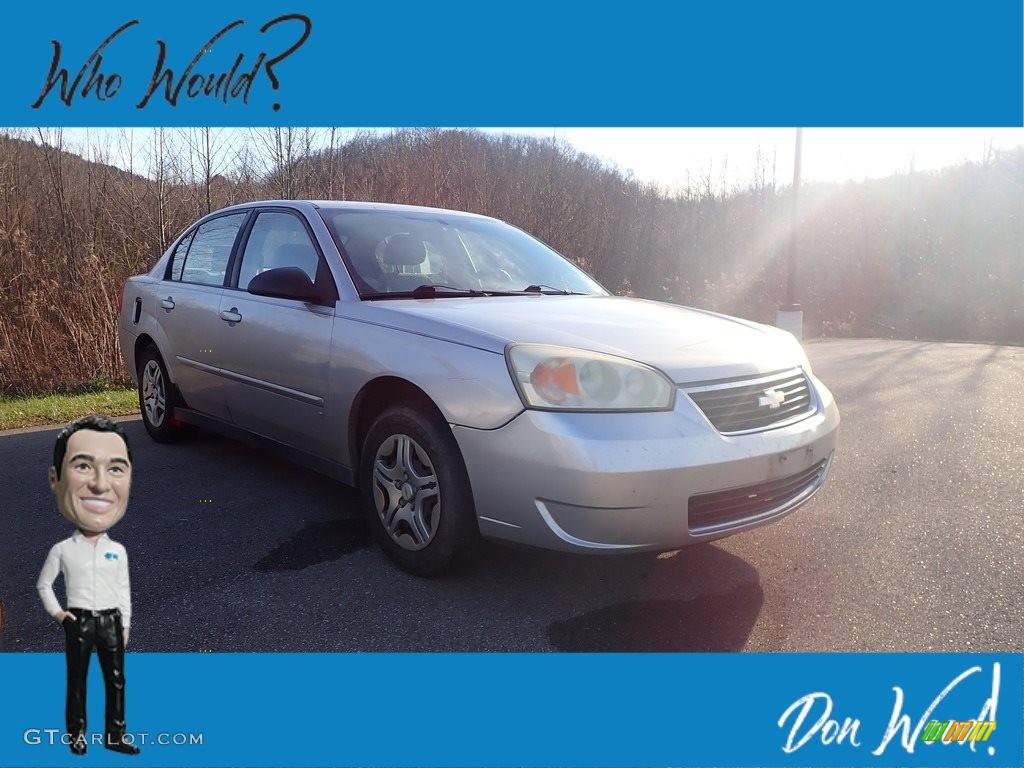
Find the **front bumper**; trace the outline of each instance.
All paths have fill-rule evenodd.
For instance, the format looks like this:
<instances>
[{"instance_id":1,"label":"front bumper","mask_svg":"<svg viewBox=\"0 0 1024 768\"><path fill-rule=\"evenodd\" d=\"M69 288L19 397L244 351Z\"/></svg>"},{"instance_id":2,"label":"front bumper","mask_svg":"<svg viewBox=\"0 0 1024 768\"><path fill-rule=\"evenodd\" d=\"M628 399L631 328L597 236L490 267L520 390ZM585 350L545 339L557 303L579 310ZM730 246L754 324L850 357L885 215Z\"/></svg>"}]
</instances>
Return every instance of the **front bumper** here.
<instances>
[{"instance_id":1,"label":"front bumper","mask_svg":"<svg viewBox=\"0 0 1024 768\"><path fill-rule=\"evenodd\" d=\"M718 432L686 394L679 390L673 411L652 413L573 413L526 410L503 427L491 431L453 426L470 478L482 535L556 550L598 552L660 550L716 539L779 519L807 501L825 483L836 443L840 415L829 390L810 375L816 413L792 425L750 434L727 436ZM791 489L778 497L779 503L736 505L735 499L707 495L731 489L744 489L738 496L755 498L761 489ZM729 503L741 511L690 519L690 498L696 496L695 508L705 509L708 503Z\"/></svg>"}]
</instances>

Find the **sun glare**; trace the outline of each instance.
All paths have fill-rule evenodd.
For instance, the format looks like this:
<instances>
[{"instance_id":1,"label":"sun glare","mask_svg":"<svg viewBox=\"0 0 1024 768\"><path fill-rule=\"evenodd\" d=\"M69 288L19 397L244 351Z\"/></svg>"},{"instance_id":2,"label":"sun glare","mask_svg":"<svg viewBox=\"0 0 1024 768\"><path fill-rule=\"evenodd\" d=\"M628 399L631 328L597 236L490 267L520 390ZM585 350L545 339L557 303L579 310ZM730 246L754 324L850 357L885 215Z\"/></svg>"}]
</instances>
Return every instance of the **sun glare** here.
<instances>
[{"instance_id":1,"label":"sun glare","mask_svg":"<svg viewBox=\"0 0 1024 768\"><path fill-rule=\"evenodd\" d=\"M794 129L723 128L719 129L663 128L551 128L531 130L534 135L554 137L630 172L639 180L656 183L668 189L708 186L722 193L751 187L758 175L779 186L791 184L795 135ZM967 162L981 162L993 152L1024 145L1024 129L813 128L804 130L802 178L806 181L840 182L882 177L912 171L930 171Z\"/></svg>"}]
</instances>

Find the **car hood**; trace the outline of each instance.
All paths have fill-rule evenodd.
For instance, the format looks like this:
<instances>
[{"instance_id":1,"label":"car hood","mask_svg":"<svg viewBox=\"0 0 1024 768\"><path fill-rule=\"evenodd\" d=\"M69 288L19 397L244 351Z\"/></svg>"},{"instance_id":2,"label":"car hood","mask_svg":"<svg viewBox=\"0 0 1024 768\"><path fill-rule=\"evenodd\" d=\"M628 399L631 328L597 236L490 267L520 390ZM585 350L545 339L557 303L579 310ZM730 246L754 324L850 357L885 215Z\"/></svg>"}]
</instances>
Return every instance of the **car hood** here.
<instances>
[{"instance_id":1,"label":"car hood","mask_svg":"<svg viewBox=\"0 0 1024 768\"><path fill-rule=\"evenodd\" d=\"M646 363L666 372L677 384L769 372L804 364L804 357L793 335L753 322L686 307L626 297L537 295L533 296L444 298L374 301L351 305L339 314L350 318L501 353L509 342L552 344L603 352Z\"/></svg>"}]
</instances>

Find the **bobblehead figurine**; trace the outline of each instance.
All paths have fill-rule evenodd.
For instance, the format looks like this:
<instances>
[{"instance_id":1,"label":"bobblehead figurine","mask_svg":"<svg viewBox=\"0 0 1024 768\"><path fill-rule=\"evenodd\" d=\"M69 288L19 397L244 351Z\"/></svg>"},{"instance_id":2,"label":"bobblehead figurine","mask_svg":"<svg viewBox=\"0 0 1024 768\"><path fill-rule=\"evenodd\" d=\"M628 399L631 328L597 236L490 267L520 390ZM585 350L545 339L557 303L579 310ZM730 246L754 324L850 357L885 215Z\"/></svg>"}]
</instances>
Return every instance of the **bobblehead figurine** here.
<instances>
[{"instance_id":1,"label":"bobblehead figurine","mask_svg":"<svg viewBox=\"0 0 1024 768\"><path fill-rule=\"evenodd\" d=\"M66 645L67 683L66 720L72 754L80 755L86 753L86 679L93 648L97 651L106 686L105 748L127 754L138 754L139 748L125 741L125 695L124 650L128 641L131 612L128 560L125 547L109 538L106 532L124 516L129 497L132 466L127 437L119 425L105 417L88 416L73 421L58 434L48 478L60 513L77 528L72 536L52 546L36 584L46 611L64 627ZM62 609L52 587L58 574L63 574L68 610Z\"/></svg>"}]
</instances>

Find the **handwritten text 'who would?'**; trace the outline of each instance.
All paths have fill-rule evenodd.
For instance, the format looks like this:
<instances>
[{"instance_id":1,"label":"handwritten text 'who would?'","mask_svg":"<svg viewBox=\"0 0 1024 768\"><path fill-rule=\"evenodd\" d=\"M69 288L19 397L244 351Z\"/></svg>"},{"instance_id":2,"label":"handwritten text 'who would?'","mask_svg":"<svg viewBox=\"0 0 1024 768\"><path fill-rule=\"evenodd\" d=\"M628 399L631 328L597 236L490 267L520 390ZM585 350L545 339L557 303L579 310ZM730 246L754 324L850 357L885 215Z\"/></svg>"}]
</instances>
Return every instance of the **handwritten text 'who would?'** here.
<instances>
[{"instance_id":1,"label":"handwritten text 'who would?'","mask_svg":"<svg viewBox=\"0 0 1024 768\"><path fill-rule=\"evenodd\" d=\"M175 107L184 99L215 98L226 102L239 99L247 105L251 89L261 74L265 73L273 90L278 90L281 84L273 68L294 53L306 42L312 31L312 23L308 16L300 14L286 14L270 20L258 29L262 35L280 24L294 29L296 37L284 51L275 52L264 50L252 55L239 51L229 66L204 66L208 61L229 62L220 52L230 44L229 32L246 24L241 18L221 27L198 51L185 53L192 57L175 60L163 39L156 40L157 53L151 77L144 91L131 98L139 98L134 107L142 110L156 97ZM71 108L77 101L94 100L103 102L119 97L125 82L125 73L105 67L104 56L111 44L141 22L137 19L124 23L98 45L80 66L62 59L62 43L52 39L53 50L51 64L38 97L31 107L36 110L49 100L56 99ZM274 102L271 107L276 111L280 109L280 103ZM207 55L215 50L218 54L216 60Z\"/></svg>"}]
</instances>

